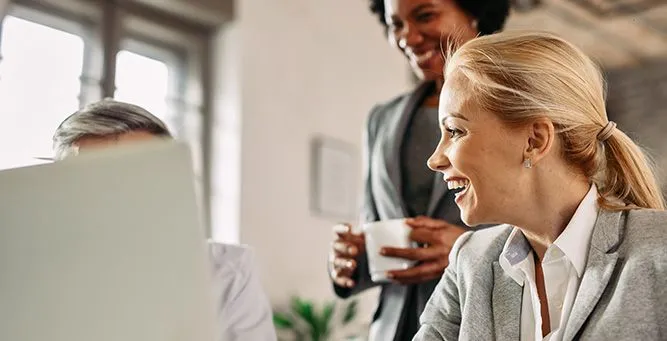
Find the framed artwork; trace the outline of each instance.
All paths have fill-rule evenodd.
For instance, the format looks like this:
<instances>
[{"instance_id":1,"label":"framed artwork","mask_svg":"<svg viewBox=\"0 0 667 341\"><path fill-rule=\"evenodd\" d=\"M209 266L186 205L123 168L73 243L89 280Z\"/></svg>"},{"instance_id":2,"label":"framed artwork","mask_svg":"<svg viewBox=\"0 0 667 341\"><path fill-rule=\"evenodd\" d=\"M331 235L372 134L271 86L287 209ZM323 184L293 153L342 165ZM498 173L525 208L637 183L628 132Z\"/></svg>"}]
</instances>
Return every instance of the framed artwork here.
<instances>
[{"instance_id":1,"label":"framed artwork","mask_svg":"<svg viewBox=\"0 0 667 341\"><path fill-rule=\"evenodd\" d=\"M357 148L353 145L343 141L323 136L317 136L311 139L311 186L310 197L311 211L316 215L327 218L348 220L355 219L357 214L359 192L358 185L361 169L358 164Z\"/></svg>"}]
</instances>

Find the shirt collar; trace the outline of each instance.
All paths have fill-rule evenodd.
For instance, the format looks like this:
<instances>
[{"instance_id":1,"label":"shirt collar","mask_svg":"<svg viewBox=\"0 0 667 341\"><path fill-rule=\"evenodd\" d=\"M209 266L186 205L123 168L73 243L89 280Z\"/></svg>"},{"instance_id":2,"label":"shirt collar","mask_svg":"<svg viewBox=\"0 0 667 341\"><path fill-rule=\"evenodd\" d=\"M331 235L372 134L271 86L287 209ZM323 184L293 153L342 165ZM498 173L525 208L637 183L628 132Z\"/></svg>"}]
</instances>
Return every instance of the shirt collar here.
<instances>
[{"instance_id":1,"label":"shirt collar","mask_svg":"<svg viewBox=\"0 0 667 341\"><path fill-rule=\"evenodd\" d=\"M597 203L598 192L596 186L592 184L587 194L580 203L570 221L564 230L561 234L547 251L547 255L556 246L572 264L576 271L579 278L581 278L586 264L590 241L599 210ZM519 228L514 227L505 244L502 252L499 258L499 263L505 272L514 280L522 286L524 279L520 266L532 252L531 246Z\"/></svg>"},{"instance_id":2,"label":"shirt collar","mask_svg":"<svg viewBox=\"0 0 667 341\"><path fill-rule=\"evenodd\" d=\"M530 255L532 250L527 240L519 228L514 227L505 244L502 252L499 258L499 263L502 269L516 282L520 285L523 285L524 277L519 264L527 259L528 255Z\"/></svg>"},{"instance_id":3,"label":"shirt collar","mask_svg":"<svg viewBox=\"0 0 667 341\"><path fill-rule=\"evenodd\" d=\"M564 230L554 242L554 245L558 247L565 255L576 269L578 277L581 277L585 269L592 234L598 214L599 210L597 202L598 192L596 187L593 183L588 192L577 208L569 223Z\"/></svg>"}]
</instances>

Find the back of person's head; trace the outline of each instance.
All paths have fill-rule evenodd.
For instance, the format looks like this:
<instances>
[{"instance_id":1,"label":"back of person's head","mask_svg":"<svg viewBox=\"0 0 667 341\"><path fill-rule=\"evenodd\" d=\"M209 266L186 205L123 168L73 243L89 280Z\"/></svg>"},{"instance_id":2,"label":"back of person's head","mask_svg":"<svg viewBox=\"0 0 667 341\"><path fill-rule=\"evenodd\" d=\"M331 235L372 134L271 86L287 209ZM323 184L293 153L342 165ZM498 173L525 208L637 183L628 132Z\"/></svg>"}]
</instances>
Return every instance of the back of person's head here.
<instances>
[{"instance_id":1,"label":"back of person's head","mask_svg":"<svg viewBox=\"0 0 667 341\"><path fill-rule=\"evenodd\" d=\"M92 137L100 138L117 136L133 132L143 132L162 137L171 137L169 130L162 121L146 110L138 106L109 99L105 99L86 106L65 119L56 130L53 137L53 146L55 153L54 160L61 160L67 156L77 142L83 138Z\"/></svg>"},{"instance_id":2,"label":"back of person's head","mask_svg":"<svg viewBox=\"0 0 667 341\"><path fill-rule=\"evenodd\" d=\"M440 0L443 1L453 1L456 5L473 19L477 21L477 28L481 36L500 31L503 28L510 11L510 0ZM385 7L384 0L370 0L369 6L372 13L376 15L381 23L387 28L387 23L385 19Z\"/></svg>"},{"instance_id":3,"label":"back of person's head","mask_svg":"<svg viewBox=\"0 0 667 341\"><path fill-rule=\"evenodd\" d=\"M548 118L553 124L560 139L565 160L583 171L584 175L598 187L601 207L613 210L631 209L636 207L664 209L665 204L653 170L646 155L628 136L615 127L615 123L608 121L605 105L605 82L597 65L578 48L556 35L537 32L506 32L473 39L452 52L445 69L445 80L455 71L464 76L472 87L475 100L485 109L497 115L502 121L511 126L528 124L537 119Z\"/></svg>"}]
</instances>

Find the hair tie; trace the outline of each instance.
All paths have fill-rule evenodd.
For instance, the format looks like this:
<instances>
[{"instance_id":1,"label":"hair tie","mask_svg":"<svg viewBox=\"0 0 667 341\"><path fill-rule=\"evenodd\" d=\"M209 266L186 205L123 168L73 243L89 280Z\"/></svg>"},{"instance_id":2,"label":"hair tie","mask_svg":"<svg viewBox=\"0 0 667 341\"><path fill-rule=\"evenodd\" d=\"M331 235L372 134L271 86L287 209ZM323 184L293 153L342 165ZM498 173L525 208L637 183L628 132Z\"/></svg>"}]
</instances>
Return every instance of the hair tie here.
<instances>
[{"instance_id":1,"label":"hair tie","mask_svg":"<svg viewBox=\"0 0 667 341\"><path fill-rule=\"evenodd\" d=\"M614 128L616 127L616 123L612 121L608 121L608 122L600 131L597 136L597 139L602 142L606 141L608 139L612 136Z\"/></svg>"}]
</instances>

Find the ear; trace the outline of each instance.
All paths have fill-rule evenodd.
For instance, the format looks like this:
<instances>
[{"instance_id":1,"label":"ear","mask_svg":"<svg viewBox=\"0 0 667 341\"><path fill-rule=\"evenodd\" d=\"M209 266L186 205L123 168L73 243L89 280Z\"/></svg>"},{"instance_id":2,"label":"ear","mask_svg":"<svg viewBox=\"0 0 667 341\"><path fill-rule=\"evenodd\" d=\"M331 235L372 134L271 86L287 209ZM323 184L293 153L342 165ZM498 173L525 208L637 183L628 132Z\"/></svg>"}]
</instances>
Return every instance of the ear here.
<instances>
[{"instance_id":1,"label":"ear","mask_svg":"<svg viewBox=\"0 0 667 341\"><path fill-rule=\"evenodd\" d=\"M539 118L527 127L528 131L526 145L524 152L524 160L529 159L534 166L548 154L552 147L555 139L555 128L552 121L546 118Z\"/></svg>"}]
</instances>

